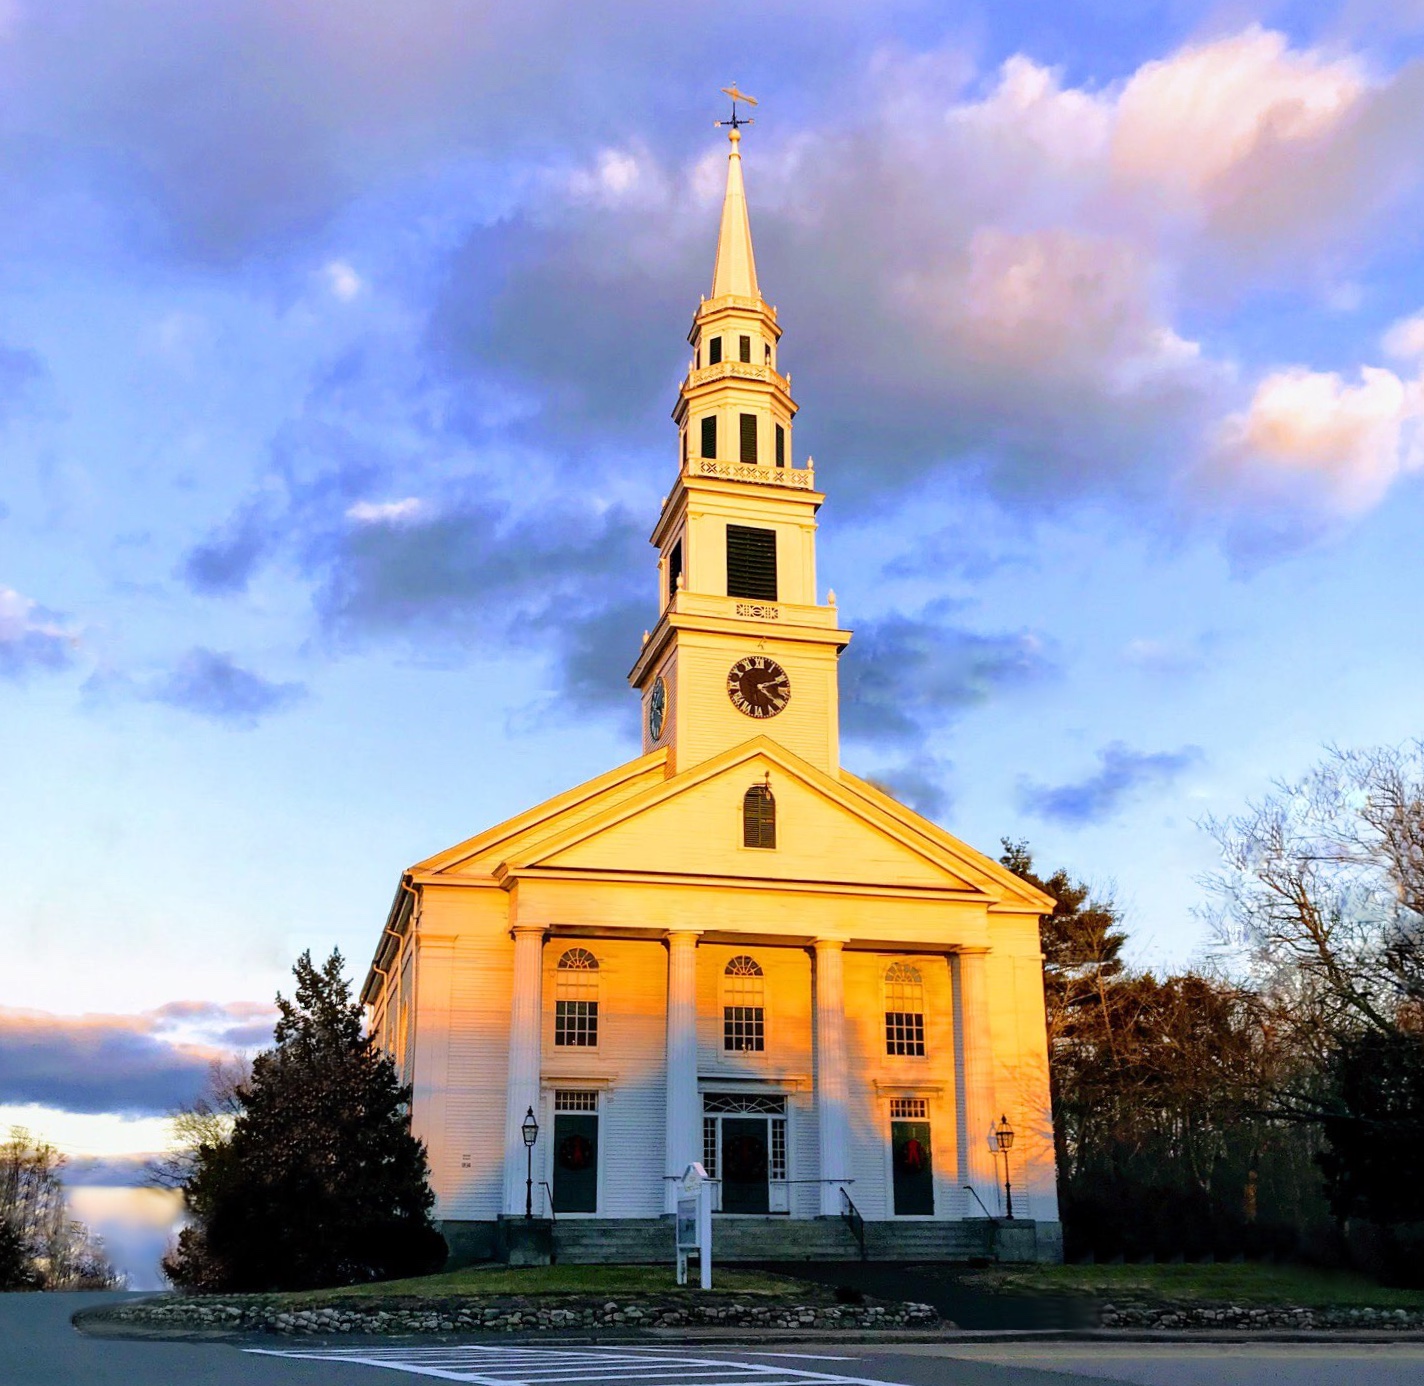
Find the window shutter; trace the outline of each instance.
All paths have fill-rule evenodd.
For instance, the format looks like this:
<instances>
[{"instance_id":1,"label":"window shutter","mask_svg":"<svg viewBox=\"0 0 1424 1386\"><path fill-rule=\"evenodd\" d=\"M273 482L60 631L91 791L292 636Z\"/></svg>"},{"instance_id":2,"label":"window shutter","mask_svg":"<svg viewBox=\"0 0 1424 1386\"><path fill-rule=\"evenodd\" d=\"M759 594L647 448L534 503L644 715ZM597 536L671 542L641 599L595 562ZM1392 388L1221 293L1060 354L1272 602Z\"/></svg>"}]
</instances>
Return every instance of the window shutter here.
<instances>
[{"instance_id":1,"label":"window shutter","mask_svg":"<svg viewBox=\"0 0 1424 1386\"><path fill-rule=\"evenodd\" d=\"M729 524L727 528L727 590L729 596L765 601L777 601L776 532L772 530Z\"/></svg>"},{"instance_id":2,"label":"window shutter","mask_svg":"<svg viewBox=\"0 0 1424 1386\"><path fill-rule=\"evenodd\" d=\"M717 421L715 415L708 415L701 420L701 457L715 460L717 453Z\"/></svg>"},{"instance_id":3,"label":"window shutter","mask_svg":"<svg viewBox=\"0 0 1424 1386\"><path fill-rule=\"evenodd\" d=\"M768 785L754 785L745 792L743 805L744 846L754 848L776 848L775 801Z\"/></svg>"},{"instance_id":4,"label":"window shutter","mask_svg":"<svg viewBox=\"0 0 1424 1386\"><path fill-rule=\"evenodd\" d=\"M785 455L786 451L786 439L784 426L777 424L775 430L775 464L777 468L784 468L786 463Z\"/></svg>"},{"instance_id":5,"label":"window shutter","mask_svg":"<svg viewBox=\"0 0 1424 1386\"><path fill-rule=\"evenodd\" d=\"M750 363L751 359L751 338L747 335L741 335L739 338L739 360L743 363Z\"/></svg>"},{"instance_id":6,"label":"window shutter","mask_svg":"<svg viewBox=\"0 0 1424 1386\"><path fill-rule=\"evenodd\" d=\"M708 347L708 357L709 365L714 365L720 363L722 359L722 343L720 337L715 337L709 340Z\"/></svg>"},{"instance_id":7,"label":"window shutter","mask_svg":"<svg viewBox=\"0 0 1424 1386\"><path fill-rule=\"evenodd\" d=\"M755 414L740 414L740 460L742 464L753 465L757 463L758 420Z\"/></svg>"}]
</instances>

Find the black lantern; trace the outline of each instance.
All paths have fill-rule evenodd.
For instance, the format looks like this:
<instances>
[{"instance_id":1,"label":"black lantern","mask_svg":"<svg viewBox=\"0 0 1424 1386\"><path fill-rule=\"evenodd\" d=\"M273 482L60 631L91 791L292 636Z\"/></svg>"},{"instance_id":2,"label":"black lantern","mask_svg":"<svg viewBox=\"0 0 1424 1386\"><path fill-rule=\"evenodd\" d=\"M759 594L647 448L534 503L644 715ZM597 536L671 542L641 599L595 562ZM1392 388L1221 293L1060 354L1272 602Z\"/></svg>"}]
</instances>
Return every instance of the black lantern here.
<instances>
[{"instance_id":1,"label":"black lantern","mask_svg":"<svg viewBox=\"0 0 1424 1386\"><path fill-rule=\"evenodd\" d=\"M1005 1156L1005 1173L1006 1219L1013 1219L1012 1198L1010 1177L1009 1154L1014 1142L1015 1134L1005 1115L1001 1115L1000 1122L992 1131L999 1152Z\"/></svg>"},{"instance_id":2,"label":"black lantern","mask_svg":"<svg viewBox=\"0 0 1424 1386\"><path fill-rule=\"evenodd\" d=\"M532 1219L532 1151L539 1133L539 1127L531 1105L521 1126L521 1130L526 1149L526 1219Z\"/></svg>"}]
</instances>

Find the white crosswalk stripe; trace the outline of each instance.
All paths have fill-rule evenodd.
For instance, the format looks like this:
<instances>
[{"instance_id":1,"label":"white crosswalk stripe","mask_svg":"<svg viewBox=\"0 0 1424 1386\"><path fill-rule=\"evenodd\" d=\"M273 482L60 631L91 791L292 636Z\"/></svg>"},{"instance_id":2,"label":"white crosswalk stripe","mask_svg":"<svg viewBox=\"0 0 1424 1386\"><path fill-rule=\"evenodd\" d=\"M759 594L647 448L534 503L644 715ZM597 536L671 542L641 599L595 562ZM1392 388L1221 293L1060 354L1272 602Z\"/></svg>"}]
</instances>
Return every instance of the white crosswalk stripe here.
<instances>
[{"instance_id":1,"label":"white crosswalk stripe","mask_svg":"<svg viewBox=\"0 0 1424 1386\"><path fill-rule=\"evenodd\" d=\"M370 1366L403 1373L486 1386L576 1386L579 1382L600 1386L754 1386L893 1386L880 1380L789 1367L783 1359L824 1360L855 1360L842 1358L819 1358L812 1354L759 1354L782 1359L772 1363L682 1354L672 1350L590 1346L576 1348L467 1345L417 1346L290 1349L245 1349L259 1355Z\"/></svg>"}]
</instances>

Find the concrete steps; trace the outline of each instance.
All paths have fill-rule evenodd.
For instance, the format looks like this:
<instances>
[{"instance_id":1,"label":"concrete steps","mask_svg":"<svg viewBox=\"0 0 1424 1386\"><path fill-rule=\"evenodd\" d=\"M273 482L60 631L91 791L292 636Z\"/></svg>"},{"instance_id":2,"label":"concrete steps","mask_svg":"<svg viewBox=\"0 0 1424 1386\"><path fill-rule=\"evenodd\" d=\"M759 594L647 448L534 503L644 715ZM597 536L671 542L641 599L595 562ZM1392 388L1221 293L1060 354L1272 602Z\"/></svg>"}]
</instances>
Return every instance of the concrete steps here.
<instances>
[{"instance_id":1,"label":"concrete steps","mask_svg":"<svg viewBox=\"0 0 1424 1386\"><path fill-rule=\"evenodd\" d=\"M820 1218L805 1220L782 1217L716 1217L713 1226L714 1258L727 1262L858 1261L861 1251L851 1231L840 1219ZM552 1228L555 1259L561 1264L652 1263L672 1260L674 1231L668 1219L598 1219L559 1219ZM988 1222L866 1222L866 1256L873 1261L962 1261L991 1254L993 1232Z\"/></svg>"}]
</instances>

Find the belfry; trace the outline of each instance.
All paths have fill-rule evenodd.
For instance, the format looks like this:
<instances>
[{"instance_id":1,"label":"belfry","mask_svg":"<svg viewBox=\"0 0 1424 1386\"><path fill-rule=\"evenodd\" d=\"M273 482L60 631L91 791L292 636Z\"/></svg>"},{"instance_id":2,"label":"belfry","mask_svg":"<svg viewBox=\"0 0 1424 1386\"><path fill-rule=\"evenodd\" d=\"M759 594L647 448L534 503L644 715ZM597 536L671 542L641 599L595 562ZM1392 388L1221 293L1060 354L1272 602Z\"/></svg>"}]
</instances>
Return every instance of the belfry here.
<instances>
[{"instance_id":1,"label":"belfry","mask_svg":"<svg viewBox=\"0 0 1424 1386\"><path fill-rule=\"evenodd\" d=\"M714 1183L714 1256L721 1260L1052 1258L1060 1257L1038 921L1053 903L999 865L840 766L838 660L851 638L817 576L815 542L820 494L810 460L796 461L791 375L780 368L781 324L758 282L735 111L711 288L692 318L689 367L675 403L678 471L654 527L657 610L628 676L640 699L642 756L409 868L402 876L362 992L374 1031L413 1086L412 1128L427 1144L439 1218L457 1264L499 1256L568 1261L670 1261L676 1179L697 1160Z\"/></svg>"}]
</instances>

